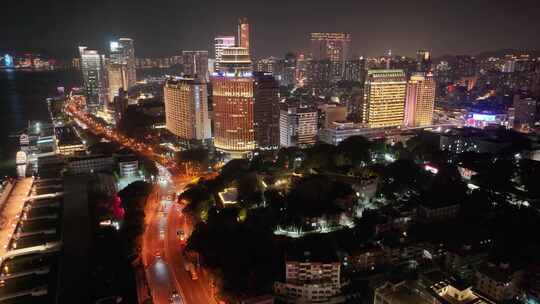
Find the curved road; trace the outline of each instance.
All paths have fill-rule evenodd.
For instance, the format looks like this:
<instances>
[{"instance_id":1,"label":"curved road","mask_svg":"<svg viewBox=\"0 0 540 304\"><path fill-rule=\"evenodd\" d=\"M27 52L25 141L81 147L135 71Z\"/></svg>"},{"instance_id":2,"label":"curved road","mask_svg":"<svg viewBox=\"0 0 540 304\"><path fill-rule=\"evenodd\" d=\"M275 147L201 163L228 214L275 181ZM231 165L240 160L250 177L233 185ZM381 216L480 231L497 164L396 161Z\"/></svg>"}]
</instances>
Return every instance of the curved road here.
<instances>
[{"instance_id":1,"label":"curved road","mask_svg":"<svg viewBox=\"0 0 540 304\"><path fill-rule=\"evenodd\" d=\"M167 200L171 198L171 193L180 193L188 182L189 178L180 174L176 163L153 152L152 147L146 144L109 129L102 125L92 117L83 111L82 103L74 97L65 109L81 122L92 132L97 135L118 143L166 167L173 173L172 180L165 184L155 184L152 192L148 199L146 210L146 227L143 237L142 256L146 277L151 294L153 303L170 303L171 293L176 292L181 296L172 303L199 304L216 304L216 300L212 296L212 289L209 278L204 271L199 271L198 280L192 280L190 274L185 271L183 251L184 247L177 235L177 231L181 228L189 235L192 230L191 224L185 220L179 205Z\"/></svg>"}]
</instances>

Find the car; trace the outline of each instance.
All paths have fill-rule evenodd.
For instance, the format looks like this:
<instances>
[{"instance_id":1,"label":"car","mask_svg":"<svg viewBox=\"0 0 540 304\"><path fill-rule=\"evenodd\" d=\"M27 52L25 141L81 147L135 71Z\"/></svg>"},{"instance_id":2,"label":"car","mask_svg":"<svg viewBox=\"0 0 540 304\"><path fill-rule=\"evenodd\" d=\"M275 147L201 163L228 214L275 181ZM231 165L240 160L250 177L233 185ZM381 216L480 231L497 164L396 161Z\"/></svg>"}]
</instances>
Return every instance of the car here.
<instances>
[{"instance_id":1,"label":"car","mask_svg":"<svg viewBox=\"0 0 540 304\"><path fill-rule=\"evenodd\" d=\"M181 229L177 231L177 235L181 241L184 241L185 239L185 232Z\"/></svg>"},{"instance_id":2,"label":"car","mask_svg":"<svg viewBox=\"0 0 540 304\"><path fill-rule=\"evenodd\" d=\"M181 303L180 298L180 297L177 291L176 290L172 292L169 298L169 303Z\"/></svg>"}]
</instances>

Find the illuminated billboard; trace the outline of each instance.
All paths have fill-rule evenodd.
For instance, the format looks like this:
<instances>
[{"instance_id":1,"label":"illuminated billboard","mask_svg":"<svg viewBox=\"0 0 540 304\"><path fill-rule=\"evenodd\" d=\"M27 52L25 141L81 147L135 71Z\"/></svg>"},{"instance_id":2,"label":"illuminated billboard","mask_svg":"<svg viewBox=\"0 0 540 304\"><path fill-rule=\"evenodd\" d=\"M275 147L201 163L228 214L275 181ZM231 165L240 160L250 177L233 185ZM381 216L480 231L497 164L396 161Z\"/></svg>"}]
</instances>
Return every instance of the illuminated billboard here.
<instances>
[{"instance_id":1,"label":"illuminated billboard","mask_svg":"<svg viewBox=\"0 0 540 304\"><path fill-rule=\"evenodd\" d=\"M474 113L473 115L473 119L478 121L495 122L496 120L496 115L490 114L478 114Z\"/></svg>"}]
</instances>

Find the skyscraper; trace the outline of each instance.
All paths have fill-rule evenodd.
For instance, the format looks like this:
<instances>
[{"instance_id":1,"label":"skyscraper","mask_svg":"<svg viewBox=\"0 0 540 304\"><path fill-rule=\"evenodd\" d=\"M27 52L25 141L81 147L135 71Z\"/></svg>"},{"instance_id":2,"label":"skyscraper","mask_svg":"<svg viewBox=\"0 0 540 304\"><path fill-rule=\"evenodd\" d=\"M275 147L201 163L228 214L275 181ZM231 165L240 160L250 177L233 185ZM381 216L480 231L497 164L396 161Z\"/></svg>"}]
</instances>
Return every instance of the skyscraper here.
<instances>
[{"instance_id":1,"label":"skyscraper","mask_svg":"<svg viewBox=\"0 0 540 304\"><path fill-rule=\"evenodd\" d=\"M360 122L367 124L368 128L389 127L396 127L403 124L404 114L404 108L407 82L405 74L403 70L368 70L364 88L364 97L361 103L360 109Z\"/></svg>"},{"instance_id":2,"label":"skyscraper","mask_svg":"<svg viewBox=\"0 0 540 304\"><path fill-rule=\"evenodd\" d=\"M269 73L264 73L258 72L254 74L254 103L253 107L254 119L254 136L257 147L261 149L277 149L279 146L279 85L277 80Z\"/></svg>"},{"instance_id":3,"label":"skyscraper","mask_svg":"<svg viewBox=\"0 0 540 304\"><path fill-rule=\"evenodd\" d=\"M327 59L322 60L308 60L306 67L306 75L307 79L306 80L309 85L314 86L324 87L329 85L332 80L332 76L333 67L334 63Z\"/></svg>"},{"instance_id":4,"label":"skyscraper","mask_svg":"<svg viewBox=\"0 0 540 304\"><path fill-rule=\"evenodd\" d=\"M166 127L170 132L178 137L182 145L186 148L190 148L204 143L211 138L210 121L208 115L207 83L196 78L180 77L170 77L165 81L164 92L164 96L166 123Z\"/></svg>"},{"instance_id":5,"label":"skyscraper","mask_svg":"<svg viewBox=\"0 0 540 304\"><path fill-rule=\"evenodd\" d=\"M405 118L404 125L411 127L419 127L432 125L435 97L436 83L432 74L417 73L411 76L411 77L407 84L405 111Z\"/></svg>"},{"instance_id":6,"label":"skyscraper","mask_svg":"<svg viewBox=\"0 0 540 304\"><path fill-rule=\"evenodd\" d=\"M188 76L196 77L204 81L208 81L208 51L200 50L195 51L183 51L182 53L184 70L184 74Z\"/></svg>"},{"instance_id":7,"label":"skyscraper","mask_svg":"<svg viewBox=\"0 0 540 304\"><path fill-rule=\"evenodd\" d=\"M339 62L343 63L349 56L349 47L351 40L350 34L344 33L310 33L311 50L312 60L320 60L327 59L333 62Z\"/></svg>"},{"instance_id":8,"label":"skyscraper","mask_svg":"<svg viewBox=\"0 0 540 304\"><path fill-rule=\"evenodd\" d=\"M515 112L514 125L514 129L524 132L529 132L534 125L536 121L537 113L537 100L529 97L523 96L516 94L513 101Z\"/></svg>"},{"instance_id":9,"label":"skyscraper","mask_svg":"<svg viewBox=\"0 0 540 304\"><path fill-rule=\"evenodd\" d=\"M308 147L315 144L317 135L317 126L318 116L317 109L311 106L303 104L294 104L281 104L279 121L280 137L280 146L285 147L291 147L295 146L304 147Z\"/></svg>"},{"instance_id":10,"label":"skyscraper","mask_svg":"<svg viewBox=\"0 0 540 304\"><path fill-rule=\"evenodd\" d=\"M431 70L432 60L431 56L431 52L430 52L426 50L418 50L416 55L417 67L417 71L420 72L427 72Z\"/></svg>"},{"instance_id":11,"label":"skyscraper","mask_svg":"<svg viewBox=\"0 0 540 304\"><path fill-rule=\"evenodd\" d=\"M123 65L125 69L126 79L126 87L123 89L127 90L136 84L136 64L134 47L134 43L133 39L127 38L121 38L117 40L110 43L111 58L110 59L111 63Z\"/></svg>"},{"instance_id":12,"label":"skyscraper","mask_svg":"<svg viewBox=\"0 0 540 304\"><path fill-rule=\"evenodd\" d=\"M358 82L362 82L365 72L365 60L362 58L357 58L359 59L346 60L344 64L343 71L343 80Z\"/></svg>"},{"instance_id":13,"label":"skyscraper","mask_svg":"<svg viewBox=\"0 0 540 304\"><path fill-rule=\"evenodd\" d=\"M252 63L248 49L241 47L231 47L223 49L223 51L219 71L227 73L244 73L253 71Z\"/></svg>"},{"instance_id":14,"label":"skyscraper","mask_svg":"<svg viewBox=\"0 0 540 304\"><path fill-rule=\"evenodd\" d=\"M237 73L235 74L223 74L215 75L211 78L213 89L214 132L214 144L217 150L229 154L234 158L246 157L255 147L253 110L254 102L254 79L248 74Z\"/></svg>"},{"instance_id":15,"label":"skyscraper","mask_svg":"<svg viewBox=\"0 0 540 304\"><path fill-rule=\"evenodd\" d=\"M248 21L246 17L239 18L238 25L237 41L238 45L237 46L245 48L249 50L250 48L250 27Z\"/></svg>"},{"instance_id":16,"label":"skyscraper","mask_svg":"<svg viewBox=\"0 0 540 304\"><path fill-rule=\"evenodd\" d=\"M121 89L127 90L136 84L136 65L133 40L129 38L120 38L119 40L110 42L110 59L107 67L108 81L108 89L109 101L112 102L115 96L118 96L120 88Z\"/></svg>"},{"instance_id":17,"label":"skyscraper","mask_svg":"<svg viewBox=\"0 0 540 304\"><path fill-rule=\"evenodd\" d=\"M222 59L223 49L236 46L235 45L235 37L233 36L219 36L214 39L215 57L215 70L218 71L221 69L219 67Z\"/></svg>"},{"instance_id":18,"label":"skyscraper","mask_svg":"<svg viewBox=\"0 0 540 304\"><path fill-rule=\"evenodd\" d=\"M83 78L87 109L92 112L96 112L100 107L104 106L107 100L107 94L106 77L104 68L105 64L105 57L94 50L89 50L84 46L79 46L79 52L81 59L81 69Z\"/></svg>"}]
</instances>

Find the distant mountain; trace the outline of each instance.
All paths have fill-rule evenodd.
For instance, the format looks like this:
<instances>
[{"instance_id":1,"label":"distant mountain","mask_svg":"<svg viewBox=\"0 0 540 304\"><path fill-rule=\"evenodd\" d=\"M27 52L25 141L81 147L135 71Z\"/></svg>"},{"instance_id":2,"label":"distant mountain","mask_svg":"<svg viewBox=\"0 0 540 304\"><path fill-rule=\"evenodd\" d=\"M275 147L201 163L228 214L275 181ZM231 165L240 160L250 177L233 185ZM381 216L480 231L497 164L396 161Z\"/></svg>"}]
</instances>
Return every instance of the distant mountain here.
<instances>
[{"instance_id":1,"label":"distant mountain","mask_svg":"<svg viewBox=\"0 0 540 304\"><path fill-rule=\"evenodd\" d=\"M531 50L509 49L499 49L501 50L488 51L482 52L474 55L475 57L480 59L492 57L496 57L500 58L506 55L516 55L529 54L533 58L540 58L540 50ZM445 54L434 59L434 62L447 61L451 60L453 58L457 55L463 55L461 54L457 54L453 55L449 54Z\"/></svg>"},{"instance_id":2,"label":"distant mountain","mask_svg":"<svg viewBox=\"0 0 540 304\"><path fill-rule=\"evenodd\" d=\"M492 51L488 51L477 54L476 57L480 58L499 57L503 57L506 55L517 55L528 54L532 56L530 57L540 57L540 50L536 50L510 49L502 49L500 50Z\"/></svg>"}]
</instances>

